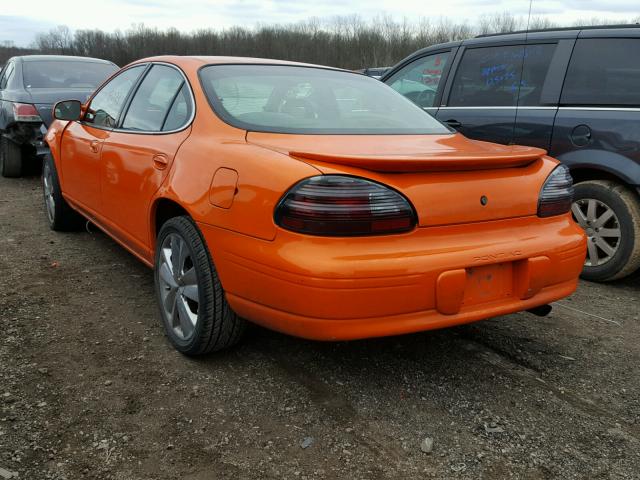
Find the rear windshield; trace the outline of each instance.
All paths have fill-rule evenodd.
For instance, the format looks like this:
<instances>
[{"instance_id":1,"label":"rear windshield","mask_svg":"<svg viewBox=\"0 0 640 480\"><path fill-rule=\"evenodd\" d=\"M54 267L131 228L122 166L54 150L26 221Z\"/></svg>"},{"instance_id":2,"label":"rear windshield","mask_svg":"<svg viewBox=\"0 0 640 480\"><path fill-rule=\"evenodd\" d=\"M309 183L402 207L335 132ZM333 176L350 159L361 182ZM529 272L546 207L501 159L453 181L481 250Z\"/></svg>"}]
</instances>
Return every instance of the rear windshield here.
<instances>
[{"instance_id":1,"label":"rear windshield","mask_svg":"<svg viewBox=\"0 0 640 480\"><path fill-rule=\"evenodd\" d=\"M74 61L29 61L23 63L23 79L25 88L81 89L94 89L101 84L108 77L117 70L116 66L111 64L94 62Z\"/></svg>"},{"instance_id":2,"label":"rear windshield","mask_svg":"<svg viewBox=\"0 0 640 480\"><path fill-rule=\"evenodd\" d=\"M449 130L417 106L380 81L359 74L320 68L276 65L210 65L200 70L200 77L204 90L216 113L229 124L249 131L310 134L448 134Z\"/></svg>"}]
</instances>

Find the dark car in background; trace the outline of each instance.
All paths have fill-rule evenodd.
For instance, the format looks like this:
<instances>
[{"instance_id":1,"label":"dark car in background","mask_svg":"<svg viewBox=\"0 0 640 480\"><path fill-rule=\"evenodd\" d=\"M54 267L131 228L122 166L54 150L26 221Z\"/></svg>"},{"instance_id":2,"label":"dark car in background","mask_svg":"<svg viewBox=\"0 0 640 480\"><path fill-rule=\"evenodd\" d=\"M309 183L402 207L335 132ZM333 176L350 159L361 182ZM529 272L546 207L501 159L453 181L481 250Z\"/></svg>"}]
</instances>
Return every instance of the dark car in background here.
<instances>
[{"instance_id":1,"label":"dark car in background","mask_svg":"<svg viewBox=\"0 0 640 480\"><path fill-rule=\"evenodd\" d=\"M18 177L29 164L46 153L47 148L43 140L43 133L52 120L52 106L60 100L74 99L84 102L97 86L119 68L111 62L93 58L65 56L34 55L10 58L0 73L0 175L7 177Z\"/></svg>"},{"instance_id":2,"label":"dark car in background","mask_svg":"<svg viewBox=\"0 0 640 480\"><path fill-rule=\"evenodd\" d=\"M534 31L484 36L425 48L404 59L381 79L441 121L471 138L506 144L520 144L544 148L553 156L569 166L575 183L573 215L589 236L589 245L583 273L584 278L597 281L613 280L623 277L640 268L640 27L627 25Z\"/></svg>"}]
</instances>

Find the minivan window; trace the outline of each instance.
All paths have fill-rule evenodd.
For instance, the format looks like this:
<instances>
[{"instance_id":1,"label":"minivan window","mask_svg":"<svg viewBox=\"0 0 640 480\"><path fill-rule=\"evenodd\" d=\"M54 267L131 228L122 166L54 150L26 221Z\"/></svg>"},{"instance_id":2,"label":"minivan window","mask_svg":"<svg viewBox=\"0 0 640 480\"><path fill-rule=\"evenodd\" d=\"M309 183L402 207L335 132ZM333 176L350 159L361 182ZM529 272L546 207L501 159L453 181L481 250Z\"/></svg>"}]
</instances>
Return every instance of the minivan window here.
<instances>
[{"instance_id":1,"label":"minivan window","mask_svg":"<svg viewBox=\"0 0 640 480\"><path fill-rule=\"evenodd\" d=\"M433 107L435 102L436 95L441 78L449 57L448 51L422 57L405 66L384 82L422 108Z\"/></svg>"},{"instance_id":2,"label":"minivan window","mask_svg":"<svg viewBox=\"0 0 640 480\"><path fill-rule=\"evenodd\" d=\"M146 66L140 65L127 69L112 79L95 95L90 104L84 120L98 127L111 128L115 127L119 115L132 87L133 87L144 70Z\"/></svg>"},{"instance_id":3,"label":"minivan window","mask_svg":"<svg viewBox=\"0 0 640 480\"><path fill-rule=\"evenodd\" d=\"M519 91L518 105L522 106L539 106L541 103L541 95L546 82L551 62L556 50L557 44L553 43L549 44L528 45L525 47L524 62L522 68L522 79Z\"/></svg>"},{"instance_id":4,"label":"minivan window","mask_svg":"<svg viewBox=\"0 0 640 480\"><path fill-rule=\"evenodd\" d=\"M454 79L448 106L515 106L518 102L518 92L520 92L520 105L539 105L541 94L556 44L539 44L526 46L504 46L475 48L466 50Z\"/></svg>"},{"instance_id":5,"label":"minivan window","mask_svg":"<svg viewBox=\"0 0 640 480\"><path fill-rule=\"evenodd\" d=\"M640 106L640 43L640 39L579 39L576 44L569 65L560 102L565 105L636 106Z\"/></svg>"},{"instance_id":6,"label":"minivan window","mask_svg":"<svg viewBox=\"0 0 640 480\"><path fill-rule=\"evenodd\" d=\"M184 82L182 75L174 68L164 65L154 65L141 82L128 109L122 124L123 129L157 132L161 130L172 104Z\"/></svg>"},{"instance_id":7,"label":"minivan window","mask_svg":"<svg viewBox=\"0 0 640 480\"><path fill-rule=\"evenodd\" d=\"M41 88L72 89L95 89L112 74L118 69L114 64L91 61L48 61L26 61L22 63L24 87L30 89Z\"/></svg>"},{"instance_id":8,"label":"minivan window","mask_svg":"<svg viewBox=\"0 0 640 480\"><path fill-rule=\"evenodd\" d=\"M450 134L449 130L414 104L380 81L360 74L332 69L283 65L211 65L200 69L200 78L205 92L216 113L229 124L246 130L285 133L320 134Z\"/></svg>"}]
</instances>

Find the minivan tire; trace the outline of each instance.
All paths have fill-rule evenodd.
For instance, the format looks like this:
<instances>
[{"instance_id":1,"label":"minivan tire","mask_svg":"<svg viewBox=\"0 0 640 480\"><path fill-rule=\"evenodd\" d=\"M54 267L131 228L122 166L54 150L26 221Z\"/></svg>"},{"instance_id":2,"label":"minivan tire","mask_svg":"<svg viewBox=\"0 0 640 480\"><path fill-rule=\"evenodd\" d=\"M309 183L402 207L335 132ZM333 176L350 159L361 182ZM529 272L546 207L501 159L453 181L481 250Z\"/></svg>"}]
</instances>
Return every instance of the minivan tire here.
<instances>
[{"instance_id":1,"label":"minivan tire","mask_svg":"<svg viewBox=\"0 0 640 480\"><path fill-rule=\"evenodd\" d=\"M0 174L6 178L16 178L21 176L23 168L22 155L22 151L21 146L17 144L5 136L0 134Z\"/></svg>"},{"instance_id":2,"label":"minivan tire","mask_svg":"<svg viewBox=\"0 0 640 480\"><path fill-rule=\"evenodd\" d=\"M239 342L246 328L246 321L235 314L227 302L222 285L204 240L195 223L187 216L179 216L170 219L163 224L158 235L156 246L154 277L156 298L167 336L174 347L183 354L194 356L227 349ZM186 290L191 285L196 287L197 295L192 289L188 295ZM187 273L195 270L195 275Z\"/></svg>"},{"instance_id":3,"label":"minivan tire","mask_svg":"<svg viewBox=\"0 0 640 480\"><path fill-rule=\"evenodd\" d=\"M595 266L585 265L581 277L587 280L602 282L616 280L631 274L640 267L640 199L636 193L626 186L611 180L590 180L575 184L574 203L587 199L597 200L611 209L617 218L620 230L620 237L617 249L610 259L601 265ZM587 240L592 242L592 237Z\"/></svg>"},{"instance_id":4,"label":"minivan tire","mask_svg":"<svg viewBox=\"0 0 640 480\"><path fill-rule=\"evenodd\" d=\"M42 182L44 206L46 216L50 229L56 231L71 231L78 230L86 220L81 215L71 208L62 195L61 189L55 163L50 154L46 154L43 160Z\"/></svg>"}]
</instances>

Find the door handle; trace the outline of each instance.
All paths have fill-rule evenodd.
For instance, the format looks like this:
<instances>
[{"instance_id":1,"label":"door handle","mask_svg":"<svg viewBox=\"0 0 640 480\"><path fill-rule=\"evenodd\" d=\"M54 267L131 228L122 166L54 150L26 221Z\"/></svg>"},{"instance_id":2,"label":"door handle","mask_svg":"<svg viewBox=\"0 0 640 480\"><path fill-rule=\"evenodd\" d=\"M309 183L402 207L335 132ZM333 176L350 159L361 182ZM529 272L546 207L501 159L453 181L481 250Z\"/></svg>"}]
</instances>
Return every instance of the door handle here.
<instances>
[{"instance_id":1,"label":"door handle","mask_svg":"<svg viewBox=\"0 0 640 480\"><path fill-rule=\"evenodd\" d=\"M99 149L100 142L98 140L94 140L90 142L90 150L94 153L98 153Z\"/></svg>"},{"instance_id":2,"label":"door handle","mask_svg":"<svg viewBox=\"0 0 640 480\"><path fill-rule=\"evenodd\" d=\"M154 156L153 154L153 159L154 167L157 169L161 170L166 168L169 162L169 161L166 155L162 154L155 154Z\"/></svg>"},{"instance_id":3,"label":"door handle","mask_svg":"<svg viewBox=\"0 0 640 480\"><path fill-rule=\"evenodd\" d=\"M462 127L462 123L454 119L450 119L445 121L446 124L455 129Z\"/></svg>"}]
</instances>

